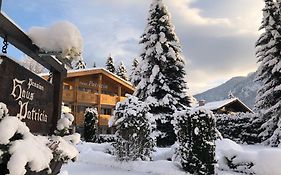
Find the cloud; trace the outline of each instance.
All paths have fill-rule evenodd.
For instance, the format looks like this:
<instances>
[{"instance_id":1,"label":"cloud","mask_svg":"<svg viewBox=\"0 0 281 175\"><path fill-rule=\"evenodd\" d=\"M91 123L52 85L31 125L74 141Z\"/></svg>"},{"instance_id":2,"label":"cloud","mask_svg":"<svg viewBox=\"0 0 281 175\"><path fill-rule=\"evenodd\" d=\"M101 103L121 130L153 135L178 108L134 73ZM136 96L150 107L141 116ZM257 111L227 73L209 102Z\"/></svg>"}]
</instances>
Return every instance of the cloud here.
<instances>
[{"instance_id":1,"label":"cloud","mask_svg":"<svg viewBox=\"0 0 281 175\"><path fill-rule=\"evenodd\" d=\"M187 79L192 92L198 92L217 85L231 77L237 75L244 75L248 72L255 70L256 66L255 50L254 44L258 37L258 30L262 17L262 9L264 5L263 0L177 0L173 1L169 0L164 0L172 16L172 21L176 28L176 32L180 39L184 56L188 59L186 69L188 74ZM95 61L98 66L104 66L107 57L111 54L115 59L117 64L123 59L129 70L134 57L139 55L141 47L138 43L139 39L145 28L149 8L151 1L137 0L85 0L81 1L69 0L52 1L52 3L41 0L36 1L28 0L17 1L15 0L9 0L6 5L12 14L17 13L19 14L14 16L20 25L27 29L33 25L41 25L46 26L58 20L68 20L77 25L81 32L84 39L84 58L90 67ZM25 4L29 4L27 8L21 9Z\"/></svg>"}]
</instances>

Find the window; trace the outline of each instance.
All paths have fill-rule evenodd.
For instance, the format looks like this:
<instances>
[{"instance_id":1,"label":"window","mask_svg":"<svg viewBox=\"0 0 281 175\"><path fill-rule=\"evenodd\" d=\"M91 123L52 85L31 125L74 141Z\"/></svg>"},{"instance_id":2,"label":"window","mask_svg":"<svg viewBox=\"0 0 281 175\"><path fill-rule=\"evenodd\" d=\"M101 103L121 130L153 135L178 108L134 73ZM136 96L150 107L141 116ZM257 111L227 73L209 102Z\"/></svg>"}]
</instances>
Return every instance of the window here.
<instances>
[{"instance_id":1,"label":"window","mask_svg":"<svg viewBox=\"0 0 281 175\"><path fill-rule=\"evenodd\" d=\"M70 85L64 85L63 88L64 86L64 90L70 90Z\"/></svg>"},{"instance_id":2,"label":"window","mask_svg":"<svg viewBox=\"0 0 281 175\"><path fill-rule=\"evenodd\" d=\"M106 115L111 115L112 113L112 109L110 108L101 108L101 114Z\"/></svg>"}]
</instances>

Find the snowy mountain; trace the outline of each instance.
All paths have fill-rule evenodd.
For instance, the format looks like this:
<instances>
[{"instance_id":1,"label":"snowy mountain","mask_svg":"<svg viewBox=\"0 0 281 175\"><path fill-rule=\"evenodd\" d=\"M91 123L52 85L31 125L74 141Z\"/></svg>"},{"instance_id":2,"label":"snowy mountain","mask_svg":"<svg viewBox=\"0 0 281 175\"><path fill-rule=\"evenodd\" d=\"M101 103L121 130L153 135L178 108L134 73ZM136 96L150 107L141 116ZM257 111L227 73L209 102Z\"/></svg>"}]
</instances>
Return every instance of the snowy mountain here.
<instances>
[{"instance_id":1,"label":"snowy mountain","mask_svg":"<svg viewBox=\"0 0 281 175\"><path fill-rule=\"evenodd\" d=\"M243 77L244 76L234 77L232 78L223 84L219 86L201 93L194 96L197 100L201 100L203 99L207 101L205 102L217 101L227 99L230 92L236 97L237 97L249 107L252 108L254 107L255 98L260 85L259 83L254 81L256 74L257 73L251 73L247 75L249 76Z\"/></svg>"}]
</instances>

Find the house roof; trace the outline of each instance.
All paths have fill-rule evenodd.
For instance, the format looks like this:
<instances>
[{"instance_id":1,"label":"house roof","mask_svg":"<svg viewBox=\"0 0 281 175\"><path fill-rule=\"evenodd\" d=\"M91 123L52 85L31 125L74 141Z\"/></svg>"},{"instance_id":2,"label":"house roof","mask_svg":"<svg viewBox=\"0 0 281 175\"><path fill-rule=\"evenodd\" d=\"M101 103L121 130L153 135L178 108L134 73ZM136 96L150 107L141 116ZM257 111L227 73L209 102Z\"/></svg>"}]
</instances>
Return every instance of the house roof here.
<instances>
[{"instance_id":1,"label":"house roof","mask_svg":"<svg viewBox=\"0 0 281 175\"><path fill-rule=\"evenodd\" d=\"M207 103L203 106L199 106L201 107L205 107L203 108L211 110L216 110L221 108L229 104L237 102L241 104L243 106L248 110L253 113L252 109L251 109L240 100L237 98L232 98L230 99L229 99L218 101L211 102Z\"/></svg>"},{"instance_id":2,"label":"house roof","mask_svg":"<svg viewBox=\"0 0 281 175\"><path fill-rule=\"evenodd\" d=\"M115 74L112 73L104 68L85 68L87 69L70 70L67 71L67 78L83 76L87 75L98 74L102 74L112 79L117 82L134 91L134 87L133 86L130 82L123 79ZM45 74L41 74L38 76L44 77L50 75L47 73L43 73Z\"/></svg>"}]
</instances>

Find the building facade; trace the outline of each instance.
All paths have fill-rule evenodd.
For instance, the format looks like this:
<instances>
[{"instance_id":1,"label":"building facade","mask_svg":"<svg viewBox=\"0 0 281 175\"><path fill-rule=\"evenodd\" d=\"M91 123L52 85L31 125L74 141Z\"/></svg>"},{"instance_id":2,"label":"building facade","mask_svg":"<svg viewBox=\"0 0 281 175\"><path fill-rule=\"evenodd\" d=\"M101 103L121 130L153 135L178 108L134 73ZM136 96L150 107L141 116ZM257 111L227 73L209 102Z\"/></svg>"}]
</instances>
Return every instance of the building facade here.
<instances>
[{"instance_id":1,"label":"building facade","mask_svg":"<svg viewBox=\"0 0 281 175\"><path fill-rule=\"evenodd\" d=\"M108 127L108 122L113 112L115 105L126 98L125 95L128 94L132 94L134 90L133 86L129 82L122 79L116 75L103 68L93 68L91 69L85 69L68 71L67 76L64 80L63 93L63 101L65 106L68 106L75 117L74 125L78 128L83 128L84 122L84 115L86 108L90 107L97 108L99 116L98 118L99 134L109 134L113 133L113 129Z\"/></svg>"}]
</instances>

